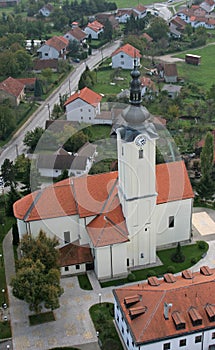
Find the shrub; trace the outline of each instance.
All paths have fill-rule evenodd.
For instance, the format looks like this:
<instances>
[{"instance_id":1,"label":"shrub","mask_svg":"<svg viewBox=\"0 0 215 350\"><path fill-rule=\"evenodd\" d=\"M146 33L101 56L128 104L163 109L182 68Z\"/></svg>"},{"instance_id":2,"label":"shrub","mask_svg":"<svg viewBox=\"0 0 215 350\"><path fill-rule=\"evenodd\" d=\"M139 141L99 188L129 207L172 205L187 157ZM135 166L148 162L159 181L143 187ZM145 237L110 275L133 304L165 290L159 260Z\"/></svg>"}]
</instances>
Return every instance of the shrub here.
<instances>
[{"instance_id":1,"label":"shrub","mask_svg":"<svg viewBox=\"0 0 215 350\"><path fill-rule=\"evenodd\" d=\"M167 267L167 272L169 273L173 273L174 274L176 269L175 268L175 267L170 265L170 266Z\"/></svg>"},{"instance_id":2,"label":"shrub","mask_svg":"<svg viewBox=\"0 0 215 350\"><path fill-rule=\"evenodd\" d=\"M136 278L134 274L133 273L129 273L127 278L129 282L134 282Z\"/></svg>"},{"instance_id":3,"label":"shrub","mask_svg":"<svg viewBox=\"0 0 215 350\"><path fill-rule=\"evenodd\" d=\"M149 270L147 274L147 277L156 276L156 274L154 270Z\"/></svg>"},{"instance_id":4,"label":"shrub","mask_svg":"<svg viewBox=\"0 0 215 350\"><path fill-rule=\"evenodd\" d=\"M198 248L201 250L205 250L207 245L205 241L197 241Z\"/></svg>"},{"instance_id":5,"label":"shrub","mask_svg":"<svg viewBox=\"0 0 215 350\"><path fill-rule=\"evenodd\" d=\"M104 350L112 350L112 349L116 350L120 350L121 348L119 342L115 341L117 340L112 339L108 338L110 339L106 339L104 342L103 347Z\"/></svg>"},{"instance_id":6,"label":"shrub","mask_svg":"<svg viewBox=\"0 0 215 350\"><path fill-rule=\"evenodd\" d=\"M182 252L180 243L178 243L175 253L172 254L171 260L176 263L180 263L185 261L185 257L183 253Z\"/></svg>"},{"instance_id":7,"label":"shrub","mask_svg":"<svg viewBox=\"0 0 215 350\"><path fill-rule=\"evenodd\" d=\"M196 257L192 257L190 261L191 261L191 264L196 264L197 262L197 258Z\"/></svg>"}]
</instances>

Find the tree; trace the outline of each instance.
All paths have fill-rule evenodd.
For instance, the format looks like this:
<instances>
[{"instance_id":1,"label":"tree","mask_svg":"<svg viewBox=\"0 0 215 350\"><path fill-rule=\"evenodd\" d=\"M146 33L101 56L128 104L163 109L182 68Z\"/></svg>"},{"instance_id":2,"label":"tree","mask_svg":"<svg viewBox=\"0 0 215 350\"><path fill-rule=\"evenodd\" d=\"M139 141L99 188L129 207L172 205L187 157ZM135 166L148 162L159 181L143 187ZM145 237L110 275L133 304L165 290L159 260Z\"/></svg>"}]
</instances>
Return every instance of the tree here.
<instances>
[{"instance_id":1,"label":"tree","mask_svg":"<svg viewBox=\"0 0 215 350\"><path fill-rule=\"evenodd\" d=\"M214 140L213 136L211 132L209 132L206 134L205 143L202 149L202 151L200 156L201 164L201 172L203 177L207 176L212 174L212 170L214 161Z\"/></svg>"},{"instance_id":2,"label":"tree","mask_svg":"<svg viewBox=\"0 0 215 350\"><path fill-rule=\"evenodd\" d=\"M23 141L24 145L25 145L31 150L29 151L34 151L37 145L37 144L42 136L44 132L44 129L41 127L36 127L35 129L26 133Z\"/></svg>"},{"instance_id":3,"label":"tree","mask_svg":"<svg viewBox=\"0 0 215 350\"><path fill-rule=\"evenodd\" d=\"M111 41L113 36L113 27L110 21L108 20L110 19L106 19L104 26L104 31L103 35L104 39L108 39L106 40Z\"/></svg>"},{"instance_id":4,"label":"tree","mask_svg":"<svg viewBox=\"0 0 215 350\"><path fill-rule=\"evenodd\" d=\"M59 296L63 293L63 289L60 286L60 274L59 270L55 269L51 269L45 274L45 267L39 259L35 262L31 259L27 258L22 259L15 278L13 278L11 284L13 289L13 295L19 299L24 300L29 304L29 309L38 313L41 311L43 302L46 308L51 309L55 309L59 307Z\"/></svg>"},{"instance_id":5,"label":"tree","mask_svg":"<svg viewBox=\"0 0 215 350\"><path fill-rule=\"evenodd\" d=\"M36 79L35 83L34 96L37 97L37 98L42 96L43 95L43 91L42 82L38 79Z\"/></svg>"},{"instance_id":6,"label":"tree","mask_svg":"<svg viewBox=\"0 0 215 350\"><path fill-rule=\"evenodd\" d=\"M5 206L6 215L11 216L13 216L13 205L17 200L21 198L20 194L18 192L15 188L14 186L11 186L10 190L6 195L6 208Z\"/></svg>"},{"instance_id":7,"label":"tree","mask_svg":"<svg viewBox=\"0 0 215 350\"><path fill-rule=\"evenodd\" d=\"M60 285L59 256L59 251L55 248L59 243L56 238L50 238L41 230L37 237L33 237L26 234L21 241L22 258L18 261L17 268L17 273L11 283L14 296L22 300L24 300L29 304L29 308L37 313L41 311L43 303L46 308L54 310L59 307L59 298L63 291Z\"/></svg>"},{"instance_id":8,"label":"tree","mask_svg":"<svg viewBox=\"0 0 215 350\"><path fill-rule=\"evenodd\" d=\"M78 53L80 48L80 43L76 40L69 40L68 51L69 49L69 56L75 57Z\"/></svg>"},{"instance_id":9,"label":"tree","mask_svg":"<svg viewBox=\"0 0 215 350\"><path fill-rule=\"evenodd\" d=\"M40 175L33 160L31 162L29 159L24 173L23 174L21 181L21 182L23 185L21 189L23 194L26 195L30 193L39 189L41 184L40 179Z\"/></svg>"},{"instance_id":10,"label":"tree","mask_svg":"<svg viewBox=\"0 0 215 350\"><path fill-rule=\"evenodd\" d=\"M77 132L73 135L69 139L64 145L65 149L70 152L76 152L89 140L87 135L82 132L84 131L81 131Z\"/></svg>"},{"instance_id":11,"label":"tree","mask_svg":"<svg viewBox=\"0 0 215 350\"><path fill-rule=\"evenodd\" d=\"M159 17L155 17L150 24L149 28L147 31L147 32L153 39L156 42L161 39L168 39L169 28L165 20Z\"/></svg>"},{"instance_id":12,"label":"tree","mask_svg":"<svg viewBox=\"0 0 215 350\"><path fill-rule=\"evenodd\" d=\"M54 181L54 182L58 182L63 180L69 177L68 174L68 170L66 169L65 168L62 172L62 174L55 178Z\"/></svg>"},{"instance_id":13,"label":"tree","mask_svg":"<svg viewBox=\"0 0 215 350\"><path fill-rule=\"evenodd\" d=\"M6 158L3 163L1 167L1 173L4 181L4 185L7 186L14 186L15 188L16 184L15 168L13 162L14 161L11 161L7 158Z\"/></svg>"},{"instance_id":14,"label":"tree","mask_svg":"<svg viewBox=\"0 0 215 350\"><path fill-rule=\"evenodd\" d=\"M48 272L51 268L59 269L59 252L56 248L59 243L56 237L52 238L51 238L47 236L45 232L41 230L39 233L40 234L36 237L30 236L26 234L27 235L24 235L21 241L21 248L23 253L23 257L31 259L35 262L38 260L40 260L44 266L45 272Z\"/></svg>"}]
</instances>

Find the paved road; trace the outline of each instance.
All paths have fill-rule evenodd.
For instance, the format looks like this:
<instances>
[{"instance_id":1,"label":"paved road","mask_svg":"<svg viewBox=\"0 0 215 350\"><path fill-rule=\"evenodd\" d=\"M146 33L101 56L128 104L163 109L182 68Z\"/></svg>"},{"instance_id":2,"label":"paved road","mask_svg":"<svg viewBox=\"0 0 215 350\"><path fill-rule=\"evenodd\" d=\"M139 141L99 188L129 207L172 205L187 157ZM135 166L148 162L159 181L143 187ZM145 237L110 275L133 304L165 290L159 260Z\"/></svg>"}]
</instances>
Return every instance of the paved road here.
<instances>
[{"instance_id":1,"label":"paved road","mask_svg":"<svg viewBox=\"0 0 215 350\"><path fill-rule=\"evenodd\" d=\"M45 127L45 121L49 118L49 114L52 110L54 105L55 104L59 103L59 94L63 95L63 94L71 92L77 90L78 83L80 76L86 68L86 64L91 70L94 67L103 59L110 56L113 51L119 46L120 42L118 39L118 41L111 43L101 50L94 51L92 55L85 61L76 66L72 73L70 73L63 83L51 94L47 100L43 102L37 110L21 128L13 137L10 142L1 149L0 150L0 168L5 158L10 158L8 159L13 160L18 156L16 155L26 152L25 147L23 143L24 136L26 132L34 129L38 126Z\"/></svg>"}]
</instances>

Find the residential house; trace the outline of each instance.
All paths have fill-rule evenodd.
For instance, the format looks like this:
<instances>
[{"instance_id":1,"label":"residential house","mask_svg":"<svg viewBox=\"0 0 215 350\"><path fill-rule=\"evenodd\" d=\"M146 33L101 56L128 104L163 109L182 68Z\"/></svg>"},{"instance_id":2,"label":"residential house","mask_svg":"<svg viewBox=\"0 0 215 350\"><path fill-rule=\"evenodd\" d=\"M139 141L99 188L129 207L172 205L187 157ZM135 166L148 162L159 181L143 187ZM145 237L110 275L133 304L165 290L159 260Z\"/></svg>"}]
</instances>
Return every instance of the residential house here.
<instances>
[{"instance_id":1,"label":"residential house","mask_svg":"<svg viewBox=\"0 0 215 350\"><path fill-rule=\"evenodd\" d=\"M134 11L130 8L121 8L119 9L118 9L115 17L118 22L122 24L128 23L127 22L130 18L133 13L134 16Z\"/></svg>"},{"instance_id":2,"label":"residential house","mask_svg":"<svg viewBox=\"0 0 215 350\"><path fill-rule=\"evenodd\" d=\"M168 93L168 97L172 98L173 99L177 97L180 93L182 86L169 84L165 84L162 88L161 91L166 91Z\"/></svg>"},{"instance_id":3,"label":"residential house","mask_svg":"<svg viewBox=\"0 0 215 350\"><path fill-rule=\"evenodd\" d=\"M52 72L57 72L58 70L58 59L45 59L43 60L39 59L35 59L33 62L33 72L36 73L41 73L41 71L48 68L52 70Z\"/></svg>"},{"instance_id":4,"label":"residential house","mask_svg":"<svg viewBox=\"0 0 215 350\"><path fill-rule=\"evenodd\" d=\"M115 14L114 14L111 12L104 12L100 13L97 13L96 16L96 20L98 21L105 26L106 19L107 21L108 19L111 24L113 29L117 29L119 26L119 24L116 18L115 19Z\"/></svg>"},{"instance_id":5,"label":"residential house","mask_svg":"<svg viewBox=\"0 0 215 350\"><path fill-rule=\"evenodd\" d=\"M44 60L51 59L66 59L67 47L69 43L69 41L65 38L61 36L55 36L45 42L37 51L38 54L40 59L46 59Z\"/></svg>"},{"instance_id":6,"label":"residential house","mask_svg":"<svg viewBox=\"0 0 215 350\"><path fill-rule=\"evenodd\" d=\"M175 83L179 80L178 79L177 67L175 63L168 63L164 64L163 77L165 82L168 83Z\"/></svg>"},{"instance_id":7,"label":"residential house","mask_svg":"<svg viewBox=\"0 0 215 350\"><path fill-rule=\"evenodd\" d=\"M80 43L81 43L86 40L87 36L87 34L83 31L82 31L80 27L76 26L74 27L63 36L67 39L67 40L72 41L74 40Z\"/></svg>"},{"instance_id":8,"label":"residential house","mask_svg":"<svg viewBox=\"0 0 215 350\"><path fill-rule=\"evenodd\" d=\"M2 101L8 99L13 104L11 105L17 106L20 104L21 100L23 100L25 95L24 91L25 87L25 84L24 84L18 80L11 77L8 77L8 78L0 83L0 100Z\"/></svg>"},{"instance_id":9,"label":"residential house","mask_svg":"<svg viewBox=\"0 0 215 350\"><path fill-rule=\"evenodd\" d=\"M215 300L214 296L215 280L215 269L211 269L207 266L202 266L199 272L194 272L186 270L176 277L170 273L164 274L163 278L149 277L147 282L140 283L119 288L113 290L114 298L114 310L115 324L122 340L124 349L131 350L163 350L172 349L176 350L187 349L192 349L199 350L206 349L210 350L215 349Z\"/></svg>"},{"instance_id":10,"label":"residential house","mask_svg":"<svg viewBox=\"0 0 215 350\"><path fill-rule=\"evenodd\" d=\"M126 44L124 45L113 52L111 58L112 56L112 68L132 69L133 69L134 65L134 60L135 58L138 66L140 65L140 58L143 56L139 53L141 52L133 46L129 44Z\"/></svg>"},{"instance_id":11,"label":"residential house","mask_svg":"<svg viewBox=\"0 0 215 350\"><path fill-rule=\"evenodd\" d=\"M135 18L136 18L140 19L145 17L147 14L147 8L144 6L140 4L134 8L133 9L134 15L135 13Z\"/></svg>"},{"instance_id":12,"label":"residential house","mask_svg":"<svg viewBox=\"0 0 215 350\"><path fill-rule=\"evenodd\" d=\"M182 35L186 25L186 23L183 19L178 16L175 16L170 20L169 25L170 35L175 38L181 38L181 34Z\"/></svg>"},{"instance_id":13,"label":"residential house","mask_svg":"<svg viewBox=\"0 0 215 350\"><path fill-rule=\"evenodd\" d=\"M94 22L89 22L87 26L85 27L84 32L86 33L87 37L91 36L92 39L99 39L99 36L103 33L104 29L104 25L99 22L96 20L92 21Z\"/></svg>"},{"instance_id":14,"label":"residential house","mask_svg":"<svg viewBox=\"0 0 215 350\"><path fill-rule=\"evenodd\" d=\"M195 5L194 5L190 7L192 8L187 9L183 9L178 12L177 15L178 16L182 19L188 24L190 24L193 28L204 27L207 29L214 29L215 27L215 22L213 17L209 17L208 13L206 10L206 6L205 8ZM210 11L209 7L208 10Z\"/></svg>"},{"instance_id":15,"label":"residential house","mask_svg":"<svg viewBox=\"0 0 215 350\"><path fill-rule=\"evenodd\" d=\"M204 12L205 10L207 14L209 14L214 11L214 7L215 5L213 0L207 0L203 1L203 2L199 4L200 8L204 10Z\"/></svg>"},{"instance_id":16,"label":"residential house","mask_svg":"<svg viewBox=\"0 0 215 350\"><path fill-rule=\"evenodd\" d=\"M52 11L53 11L53 7L52 4L48 3L49 4L45 4L39 11L40 14L45 17L49 17Z\"/></svg>"},{"instance_id":17,"label":"residential house","mask_svg":"<svg viewBox=\"0 0 215 350\"><path fill-rule=\"evenodd\" d=\"M140 78L141 86L141 96L143 96L147 94L147 95L149 99L151 95L156 92L156 88L154 83L150 78L146 77L142 77Z\"/></svg>"},{"instance_id":18,"label":"residential house","mask_svg":"<svg viewBox=\"0 0 215 350\"><path fill-rule=\"evenodd\" d=\"M66 119L70 121L81 122L79 123L83 122L92 124L96 123L95 118L96 116L100 114L100 104L102 97L100 94L96 93L90 89L86 87L81 90L71 95L67 100L64 105L66 113Z\"/></svg>"},{"instance_id":19,"label":"residential house","mask_svg":"<svg viewBox=\"0 0 215 350\"><path fill-rule=\"evenodd\" d=\"M50 236L57 235L61 246L65 245L65 241L82 247L89 244L94 262L94 270L99 280L127 275L131 269L156 262L156 249L179 242L191 241L191 222L193 193L185 165L182 161L174 161L156 165L155 156L159 129L157 129L149 112L141 103L141 85L139 79L140 74L136 65L131 74L132 78L130 86L130 105L121 112L121 123L117 129L118 171L93 175L86 175L67 179L26 196L15 202L14 207L14 214L17 220L20 237L26 233L36 235L42 228Z\"/></svg>"},{"instance_id":20,"label":"residential house","mask_svg":"<svg viewBox=\"0 0 215 350\"><path fill-rule=\"evenodd\" d=\"M95 151L96 146L92 145L93 151L89 150L90 156L84 154L86 149L80 150L80 154L78 153L73 155L63 149L58 150L55 154L39 154L36 165L39 172L41 176L52 178L58 177L64 170L68 170L68 176L80 176L88 173L93 163Z\"/></svg>"},{"instance_id":21,"label":"residential house","mask_svg":"<svg viewBox=\"0 0 215 350\"><path fill-rule=\"evenodd\" d=\"M34 91L35 86L36 78L17 78L19 79L15 79L17 80L23 84L24 84L24 89L25 93L27 91Z\"/></svg>"}]
</instances>

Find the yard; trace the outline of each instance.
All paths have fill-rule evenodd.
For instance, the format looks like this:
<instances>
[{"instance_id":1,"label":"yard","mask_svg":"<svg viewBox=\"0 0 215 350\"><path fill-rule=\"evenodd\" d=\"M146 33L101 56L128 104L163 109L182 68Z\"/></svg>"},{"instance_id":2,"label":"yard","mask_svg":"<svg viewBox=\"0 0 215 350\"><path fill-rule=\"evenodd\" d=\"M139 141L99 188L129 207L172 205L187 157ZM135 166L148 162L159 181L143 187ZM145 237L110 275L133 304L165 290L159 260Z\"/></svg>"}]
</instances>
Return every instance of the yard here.
<instances>
[{"instance_id":1,"label":"yard","mask_svg":"<svg viewBox=\"0 0 215 350\"><path fill-rule=\"evenodd\" d=\"M186 53L197 55L201 56L201 62L199 66L188 64L184 62L177 62L177 67L178 73L180 78L182 78L187 82L191 82L196 83L204 87L205 90L209 90L209 89L215 80L214 60L215 52L215 44L211 44L201 49L193 49L174 56L180 58L184 59Z\"/></svg>"}]
</instances>

